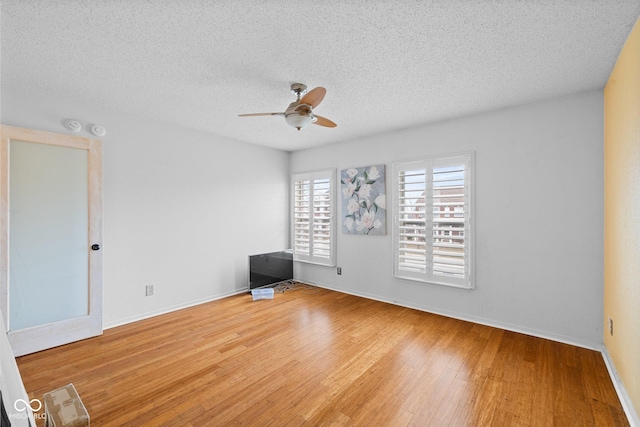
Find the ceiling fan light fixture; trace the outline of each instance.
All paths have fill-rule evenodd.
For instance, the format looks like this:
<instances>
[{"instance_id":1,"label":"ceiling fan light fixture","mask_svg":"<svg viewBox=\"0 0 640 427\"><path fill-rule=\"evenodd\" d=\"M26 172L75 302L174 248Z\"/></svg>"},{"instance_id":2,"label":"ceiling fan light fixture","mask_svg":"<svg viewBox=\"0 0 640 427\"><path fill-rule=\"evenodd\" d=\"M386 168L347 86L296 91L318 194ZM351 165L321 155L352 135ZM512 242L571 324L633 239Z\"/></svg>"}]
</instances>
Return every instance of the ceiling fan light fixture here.
<instances>
[{"instance_id":1,"label":"ceiling fan light fixture","mask_svg":"<svg viewBox=\"0 0 640 427\"><path fill-rule=\"evenodd\" d=\"M298 131L312 123L319 126L332 128L338 125L325 117L315 115L313 109L319 105L325 96L327 90L323 87L317 87L308 92L305 84L295 83L291 85L291 92L296 96L296 100L290 104L284 112L270 113L260 113L240 114L241 117L256 116L283 116L288 125L298 130Z\"/></svg>"},{"instance_id":2,"label":"ceiling fan light fixture","mask_svg":"<svg viewBox=\"0 0 640 427\"><path fill-rule=\"evenodd\" d=\"M285 121L291 126L299 130L309 125L313 120L313 116L306 114L290 114L285 117Z\"/></svg>"}]
</instances>

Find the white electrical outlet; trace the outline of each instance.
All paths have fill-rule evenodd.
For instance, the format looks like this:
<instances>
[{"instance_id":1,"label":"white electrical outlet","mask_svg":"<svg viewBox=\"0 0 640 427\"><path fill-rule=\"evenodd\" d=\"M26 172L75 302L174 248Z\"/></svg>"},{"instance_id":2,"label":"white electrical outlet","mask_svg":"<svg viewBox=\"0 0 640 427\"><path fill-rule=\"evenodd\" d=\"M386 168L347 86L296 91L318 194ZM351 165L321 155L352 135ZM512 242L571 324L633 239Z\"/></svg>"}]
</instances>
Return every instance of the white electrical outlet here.
<instances>
[{"instance_id":1,"label":"white electrical outlet","mask_svg":"<svg viewBox=\"0 0 640 427\"><path fill-rule=\"evenodd\" d=\"M154 294L154 285L146 285L146 296L153 296Z\"/></svg>"}]
</instances>

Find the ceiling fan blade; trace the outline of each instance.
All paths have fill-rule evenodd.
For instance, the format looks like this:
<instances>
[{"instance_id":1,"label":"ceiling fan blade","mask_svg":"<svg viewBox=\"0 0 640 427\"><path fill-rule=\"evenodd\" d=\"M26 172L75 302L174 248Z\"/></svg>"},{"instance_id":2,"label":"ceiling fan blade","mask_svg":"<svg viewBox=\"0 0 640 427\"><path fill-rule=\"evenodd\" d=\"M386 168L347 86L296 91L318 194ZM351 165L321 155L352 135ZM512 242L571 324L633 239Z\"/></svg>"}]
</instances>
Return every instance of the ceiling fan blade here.
<instances>
[{"instance_id":1,"label":"ceiling fan blade","mask_svg":"<svg viewBox=\"0 0 640 427\"><path fill-rule=\"evenodd\" d=\"M322 87L317 87L305 94L300 101L300 104L305 104L309 105L313 108L320 104L324 97L326 93L326 89Z\"/></svg>"},{"instance_id":2,"label":"ceiling fan blade","mask_svg":"<svg viewBox=\"0 0 640 427\"><path fill-rule=\"evenodd\" d=\"M313 123L313 124L322 126L326 127L330 127L332 128L337 126L337 124L330 120L326 118L321 116L315 115L316 120Z\"/></svg>"},{"instance_id":3,"label":"ceiling fan blade","mask_svg":"<svg viewBox=\"0 0 640 427\"><path fill-rule=\"evenodd\" d=\"M285 114L283 111L282 113L278 112L279 113L259 113L241 114L237 116L241 117L258 116L273 116L271 115L284 116Z\"/></svg>"}]
</instances>

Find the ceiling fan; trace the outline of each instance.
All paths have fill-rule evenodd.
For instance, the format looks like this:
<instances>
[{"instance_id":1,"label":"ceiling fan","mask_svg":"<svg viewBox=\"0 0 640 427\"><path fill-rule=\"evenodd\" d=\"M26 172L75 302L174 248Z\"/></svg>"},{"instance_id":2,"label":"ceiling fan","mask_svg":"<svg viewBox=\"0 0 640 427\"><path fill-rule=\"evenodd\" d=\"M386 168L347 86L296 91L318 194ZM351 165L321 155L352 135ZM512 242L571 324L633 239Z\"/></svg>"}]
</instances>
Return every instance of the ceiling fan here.
<instances>
[{"instance_id":1,"label":"ceiling fan","mask_svg":"<svg viewBox=\"0 0 640 427\"><path fill-rule=\"evenodd\" d=\"M282 116L289 125L295 128L299 131L311 123L321 126L328 127L337 127L336 123L324 117L314 114L312 110L320 104L326 93L326 89L322 87L317 87L308 92L305 84L295 83L291 85L291 92L295 95L297 99L289 105L285 112L271 113L262 113L240 114L239 117L258 116Z\"/></svg>"}]
</instances>

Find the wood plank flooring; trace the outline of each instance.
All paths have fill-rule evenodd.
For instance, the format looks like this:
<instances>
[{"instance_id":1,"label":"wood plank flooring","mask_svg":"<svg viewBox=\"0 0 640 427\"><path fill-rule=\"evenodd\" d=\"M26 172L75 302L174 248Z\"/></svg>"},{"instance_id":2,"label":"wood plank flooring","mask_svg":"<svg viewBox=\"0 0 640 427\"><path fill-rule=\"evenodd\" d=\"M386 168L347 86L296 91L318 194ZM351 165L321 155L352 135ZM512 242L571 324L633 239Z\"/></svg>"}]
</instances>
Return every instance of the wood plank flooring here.
<instances>
[{"instance_id":1,"label":"wood plank flooring","mask_svg":"<svg viewBox=\"0 0 640 427\"><path fill-rule=\"evenodd\" d=\"M90 414L92 426L429 426L624 426L628 424L600 353L563 344L317 288L299 288L276 294L273 300L254 301L247 293L107 330L105 335L19 358L18 363L29 397L42 399L44 393L73 382Z\"/></svg>"}]
</instances>

